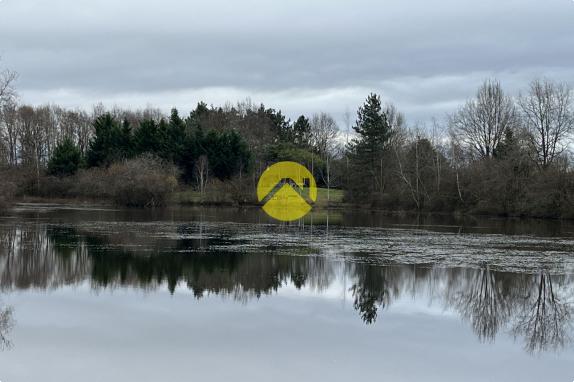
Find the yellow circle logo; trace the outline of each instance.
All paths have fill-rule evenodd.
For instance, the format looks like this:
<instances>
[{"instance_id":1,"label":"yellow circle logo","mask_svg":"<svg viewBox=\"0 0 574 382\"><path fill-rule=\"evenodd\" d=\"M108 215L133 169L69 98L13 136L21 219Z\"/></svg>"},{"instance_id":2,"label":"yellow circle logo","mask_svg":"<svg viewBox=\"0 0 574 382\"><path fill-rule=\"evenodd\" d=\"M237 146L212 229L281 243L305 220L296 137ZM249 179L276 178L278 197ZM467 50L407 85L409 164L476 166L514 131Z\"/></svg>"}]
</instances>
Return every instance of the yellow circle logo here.
<instances>
[{"instance_id":1,"label":"yellow circle logo","mask_svg":"<svg viewBox=\"0 0 574 382\"><path fill-rule=\"evenodd\" d=\"M263 203L263 210L270 216L278 220L285 221L293 221L302 218L312 209L312 204L317 200L317 189L315 180L311 172L303 166L294 162L279 162L265 169L259 180L257 187L257 195L259 202Z\"/></svg>"}]
</instances>

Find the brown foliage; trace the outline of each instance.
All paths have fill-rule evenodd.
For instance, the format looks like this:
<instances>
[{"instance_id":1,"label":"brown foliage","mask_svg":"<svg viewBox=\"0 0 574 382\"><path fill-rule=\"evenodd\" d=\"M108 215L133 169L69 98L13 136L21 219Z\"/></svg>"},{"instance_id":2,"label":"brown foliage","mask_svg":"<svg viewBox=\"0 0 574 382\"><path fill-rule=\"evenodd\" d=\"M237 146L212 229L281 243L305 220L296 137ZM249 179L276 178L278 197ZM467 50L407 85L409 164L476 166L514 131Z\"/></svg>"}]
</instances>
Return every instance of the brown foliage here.
<instances>
[{"instance_id":1,"label":"brown foliage","mask_svg":"<svg viewBox=\"0 0 574 382\"><path fill-rule=\"evenodd\" d=\"M11 205L16 191L16 185L7 178L5 173L0 172L0 213Z\"/></svg>"},{"instance_id":2,"label":"brown foliage","mask_svg":"<svg viewBox=\"0 0 574 382\"><path fill-rule=\"evenodd\" d=\"M40 178L40 188L35 190L35 180L32 175L25 178L18 187L20 194L54 198L74 198L99 200L106 199L123 206L144 207L155 207L164 205L168 197L175 189L177 185L177 171L173 165L169 165L154 156L143 156L138 158L113 164L108 168L95 168L79 171L75 176L65 177L44 176ZM31 188L33 192L29 192Z\"/></svg>"},{"instance_id":3,"label":"brown foliage","mask_svg":"<svg viewBox=\"0 0 574 382\"><path fill-rule=\"evenodd\" d=\"M168 195L175 190L177 183L177 173L174 167L163 162L155 157L146 155L126 162L113 164L106 172L106 177L103 181L108 189L114 202L120 205L128 206L147 207L155 207L165 205Z\"/></svg>"}]
</instances>

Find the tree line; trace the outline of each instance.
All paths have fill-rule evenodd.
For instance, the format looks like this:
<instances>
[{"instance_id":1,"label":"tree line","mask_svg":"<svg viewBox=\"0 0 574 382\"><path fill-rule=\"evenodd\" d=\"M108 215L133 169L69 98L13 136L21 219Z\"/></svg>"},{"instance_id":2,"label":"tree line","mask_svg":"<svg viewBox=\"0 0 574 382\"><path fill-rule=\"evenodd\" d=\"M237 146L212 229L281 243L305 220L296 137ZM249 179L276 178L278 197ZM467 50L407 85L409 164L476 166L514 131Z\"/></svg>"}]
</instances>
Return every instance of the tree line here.
<instances>
[{"instance_id":1,"label":"tree line","mask_svg":"<svg viewBox=\"0 0 574 382\"><path fill-rule=\"evenodd\" d=\"M47 177L58 178L73 177L76 173L110 168L116 164L143 157L155 159L176 167L179 181L197 188L203 194L208 186L215 182L235 181L241 183L244 189L255 184L260 173L272 162L279 160L297 160L315 169L316 174L324 174L325 159L333 156L333 143L337 135L337 125L332 117L324 113L316 114L309 119L303 116L292 122L279 110L253 104L249 100L221 107L209 106L201 101L187 116L181 116L175 107L167 117L160 110L151 108L133 111L116 108L107 111L102 105L96 105L91 112L65 109L56 105L32 106L19 104L14 92L4 98L0 107L0 166L18 173L20 193L46 195L55 183ZM155 167L149 159L143 167Z\"/></svg>"},{"instance_id":2,"label":"tree line","mask_svg":"<svg viewBox=\"0 0 574 382\"><path fill-rule=\"evenodd\" d=\"M286 160L297 161L311 169L321 187L344 189L346 203L385 209L451 212L456 211L493 214L556 217L574 217L574 179L570 147L574 130L574 109L571 88L566 84L543 79L534 80L518 97L507 96L498 80L487 80L467 102L447 117L428 126L408 126L403 114L392 104L382 104L380 95L370 94L358 109L354 124L349 113L345 113L345 126L341 130L332 115L321 113L299 117L293 122L279 110L245 101L218 107L201 102L185 117L175 107L168 116L153 108L142 110L106 109L99 104L91 111L66 109L56 105L32 106L19 104L13 85L16 75L5 70L0 78L0 165L26 175L29 180L22 193L39 193L47 176L62 178L93 169L102 169L144 156L153 157L176 168L179 182L196 188L203 194L213 183L239 185L233 189L253 189L259 176L271 162ZM242 196L239 201L246 201L254 196Z\"/></svg>"},{"instance_id":3,"label":"tree line","mask_svg":"<svg viewBox=\"0 0 574 382\"><path fill-rule=\"evenodd\" d=\"M431 128L405 128L402 115L397 116L393 108L384 111L379 96L371 94L358 112L358 117L354 128L356 136L347 147L349 181L345 187L349 198L358 201L367 201L385 208L411 209L437 211L467 211L490 214L551 217L574 217L574 178L571 147L574 129L574 105L571 88L563 83L537 79L531 82L528 89L515 98L506 95L497 80L486 80L474 96L441 123L435 122Z\"/></svg>"}]
</instances>

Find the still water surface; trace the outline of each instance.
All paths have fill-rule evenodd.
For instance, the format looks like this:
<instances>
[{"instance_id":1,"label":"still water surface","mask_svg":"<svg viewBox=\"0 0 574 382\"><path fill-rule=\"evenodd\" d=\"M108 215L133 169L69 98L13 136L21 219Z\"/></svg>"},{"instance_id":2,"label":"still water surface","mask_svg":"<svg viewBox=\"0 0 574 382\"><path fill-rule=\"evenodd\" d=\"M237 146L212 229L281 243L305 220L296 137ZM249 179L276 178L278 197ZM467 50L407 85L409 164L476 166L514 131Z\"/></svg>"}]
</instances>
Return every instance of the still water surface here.
<instances>
[{"instance_id":1,"label":"still water surface","mask_svg":"<svg viewBox=\"0 0 574 382\"><path fill-rule=\"evenodd\" d=\"M77 208L51 205L22 205L0 220L0 381L4 382L27 381L321 381L387 380L392 381L570 381L574 380L574 231L573 223L523 220L386 217L377 214L335 212L314 214L297 224L274 224L256 209L181 209L154 211Z\"/></svg>"}]
</instances>

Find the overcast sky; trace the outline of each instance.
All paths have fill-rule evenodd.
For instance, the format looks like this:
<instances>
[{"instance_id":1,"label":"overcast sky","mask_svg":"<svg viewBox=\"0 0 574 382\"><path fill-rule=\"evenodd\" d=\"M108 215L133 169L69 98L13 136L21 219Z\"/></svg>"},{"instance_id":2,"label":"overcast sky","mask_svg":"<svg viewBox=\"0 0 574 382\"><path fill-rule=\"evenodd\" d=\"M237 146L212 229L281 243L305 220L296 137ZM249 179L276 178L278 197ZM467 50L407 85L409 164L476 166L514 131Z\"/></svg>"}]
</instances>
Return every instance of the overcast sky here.
<instances>
[{"instance_id":1,"label":"overcast sky","mask_svg":"<svg viewBox=\"0 0 574 382\"><path fill-rule=\"evenodd\" d=\"M187 113L200 99L217 105L249 98L254 102L282 109L289 117L321 111L331 112L339 121L346 108L354 112L370 91L377 92L404 112L409 123L427 122L434 116L441 118L473 94L483 79L494 76L513 94L524 88L532 77L544 76L574 83L574 2L570 0L217 0L194 1L173 0L0 0L0 67L8 67L20 73L17 87L22 101L37 104L52 102L67 106L90 108L93 103L134 107L157 106L167 110L174 105Z\"/></svg>"}]
</instances>

